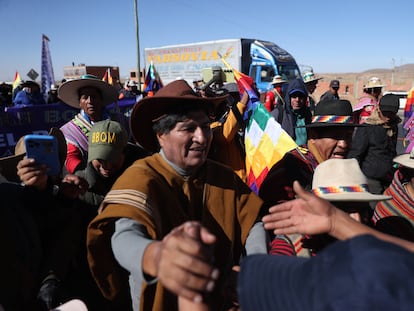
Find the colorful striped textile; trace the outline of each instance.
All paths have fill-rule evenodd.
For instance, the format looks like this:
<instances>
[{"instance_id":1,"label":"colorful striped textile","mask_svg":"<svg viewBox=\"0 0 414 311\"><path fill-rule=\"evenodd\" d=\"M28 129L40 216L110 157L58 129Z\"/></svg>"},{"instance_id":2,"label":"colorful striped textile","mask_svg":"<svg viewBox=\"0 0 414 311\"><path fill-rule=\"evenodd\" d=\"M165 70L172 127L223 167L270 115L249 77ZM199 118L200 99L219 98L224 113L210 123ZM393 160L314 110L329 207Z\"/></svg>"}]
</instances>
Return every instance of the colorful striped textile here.
<instances>
[{"instance_id":1,"label":"colorful striped textile","mask_svg":"<svg viewBox=\"0 0 414 311\"><path fill-rule=\"evenodd\" d=\"M274 119L261 102L258 103L252 112L246 128L245 135L246 165L247 183L254 192L258 193L260 187L268 172L275 163L282 159L286 152L298 147L294 140L288 135L286 131L282 129L281 125Z\"/></svg>"},{"instance_id":2,"label":"colorful striped textile","mask_svg":"<svg viewBox=\"0 0 414 311\"><path fill-rule=\"evenodd\" d=\"M407 219L414 227L414 200L410 197L401 181L402 177L401 173L397 170L394 175L393 181L389 187L384 191L384 195L392 196L392 200L381 201L376 205L372 219L376 223L379 219L384 218L388 216L400 216Z\"/></svg>"},{"instance_id":3,"label":"colorful striped textile","mask_svg":"<svg viewBox=\"0 0 414 311\"><path fill-rule=\"evenodd\" d=\"M351 116L346 116L328 115L316 115L312 117L312 123L329 123L348 124L353 124L353 117Z\"/></svg>"},{"instance_id":4,"label":"colorful striped textile","mask_svg":"<svg viewBox=\"0 0 414 311\"><path fill-rule=\"evenodd\" d=\"M324 194L341 193L346 193L365 192L369 192L368 185L366 184L360 184L362 185L346 186L339 186L323 187L319 187L312 189L312 191L315 195L320 196Z\"/></svg>"}]
</instances>

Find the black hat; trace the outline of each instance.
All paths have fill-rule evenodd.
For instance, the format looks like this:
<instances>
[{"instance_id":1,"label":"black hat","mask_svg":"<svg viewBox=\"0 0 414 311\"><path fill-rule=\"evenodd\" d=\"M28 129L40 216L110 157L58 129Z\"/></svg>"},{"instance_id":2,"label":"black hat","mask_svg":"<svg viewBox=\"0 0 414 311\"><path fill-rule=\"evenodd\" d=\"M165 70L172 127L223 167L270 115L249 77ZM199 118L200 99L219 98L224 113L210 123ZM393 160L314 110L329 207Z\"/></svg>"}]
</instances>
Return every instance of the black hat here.
<instances>
[{"instance_id":1,"label":"black hat","mask_svg":"<svg viewBox=\"0 0 414 311\"><path fill-rule=\"evenodd\" d=\"M317 127L338 126L351 126L355 127L360 125L354 123L353 118L353 112L351 103L347 100L330 99L326 99L321 101L316 105L314 114L312 120L310 124L303 126L309 128Z\"/></svg>"},{"instance_id":2,"label":"black hat","mask_svg":"<svg viewBox=\"0 0 414 311\"><path fill-rule=\"evenodd\" d=\"M390 112L397 113L399 108L399 97L393 94L387 94L380 98L379 107L382 113L383 112L387 111Z\"/></svg>"},{"instance_id":3,"label":"black hat","mask_svg":"<svg viewBox=\"0 0 414 311\"><path fill-rule=\"evenodd\" d=\"M339 88L340 87L340 83L339 80L331 80L330 85L330 87L335 88L335 87Z\"/></svg>"}]
</instances>

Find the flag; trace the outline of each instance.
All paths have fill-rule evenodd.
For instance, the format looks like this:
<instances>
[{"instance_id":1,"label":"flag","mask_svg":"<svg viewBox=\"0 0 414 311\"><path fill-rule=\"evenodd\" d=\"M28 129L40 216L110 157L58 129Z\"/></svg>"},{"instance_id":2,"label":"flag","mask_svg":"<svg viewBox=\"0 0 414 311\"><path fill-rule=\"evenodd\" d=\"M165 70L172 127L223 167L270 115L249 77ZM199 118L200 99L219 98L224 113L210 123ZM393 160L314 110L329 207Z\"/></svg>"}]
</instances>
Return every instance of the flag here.
<instances>
[{"instance_id":1,"label":"flag","mask_svg":"<svg viewBox=\"0 0 414 311\"><path fill-rule=\"evenodd\" d=\"M54 73L52 64L51 55L49 48L48 42L50 41L48 37L47 36L43 34L42 37L42 52L41 75L41 92L46 102L50 88L52 84L55 84Z\"/></svg>"},{"instance_id":2,"label":"flag","mask_svg":"<svg viewBox=\"0 0 414 311\"><path fill-rule=\"evenodd\" d=\"M248 119L249 112L253 110L260 101L256 92L253 87L253 79L249 76L231 67L224 58L223 56L221 59L227 68L232 70L235 79L239 90L240 95L242 96L245 91L249 96L249 102L248 102L244 116L244 120Z\"/></svg>"},{"instance_id":3,"label":"flag","mask_svg":"<svg viewBox=\"0 0 414 311\"><path fill-rule=\"evenodd\" d=\"M13 91L18 87L21 82L21 79L19 74L18 71L16 71L13 84L12 88L12 92Z\"/></svg>"},{"instance_id":4,"label":"flag","mask_svg":"<svg viewBox=\"0 0 414 311\"><path fill-rule=\"evenodd\" d=\"M111 85L113 85L113 80L111 74L110 68L108 68L105 72L104 77L103 75L102 81L104 81Z\"/></svg>"},{"instance_id":5,"label":"flag","mask_svg":"<svg viewBox=\"0 0 414 311\"><path fill-rule=\"evenodd\" d=\"M295 142L267 110L261 102L258 102L251 114L245 132L246 167L247 179L247 183L252 190L257 194L262 183L272 166L282 159L286 152L298 147Z\"/></svg>"},{"instance_id":6,"label":"flag","mask_svg":"<svg viewBox=\"0 0 414 311\"><path fill-rule=\"evenodd\" d=\"M163 87L163 84L159 75L155 68L155 67L152 62L151 62L148 68L148 71L144 82L143 91L147 93L150 96L154 94L156 92L161 88Z\"/></svg>"},{"instance_id":7,"label":"flag","mask_svg":"<svg viewBox=\"0 0 414 311\"><path fill-rule=\"evenodd\" d=\"M404 110L404 119L406 123L413 113L414 107L414 87L410 89L408 93Z\"/></svg>"},{"instance_id":8,"label":"flag","mask_svg":"<svg viewBox=\"0 0 414 311\"><path fill-rule=\"evenodd\" d=\"M256 92L253 87L253 79L249 76L244 74L233 68L222 57L222 60L228 69L232 69L240 94L246 92L249 96L249 101L246 108L245 119L247 123L244 136L246 159L245 159L247 179L248 186L257 194L262 183L272 166L282 159L286 152L299 147L296 143L267 110L260 101Z\"/></svg>"}]
</instances>

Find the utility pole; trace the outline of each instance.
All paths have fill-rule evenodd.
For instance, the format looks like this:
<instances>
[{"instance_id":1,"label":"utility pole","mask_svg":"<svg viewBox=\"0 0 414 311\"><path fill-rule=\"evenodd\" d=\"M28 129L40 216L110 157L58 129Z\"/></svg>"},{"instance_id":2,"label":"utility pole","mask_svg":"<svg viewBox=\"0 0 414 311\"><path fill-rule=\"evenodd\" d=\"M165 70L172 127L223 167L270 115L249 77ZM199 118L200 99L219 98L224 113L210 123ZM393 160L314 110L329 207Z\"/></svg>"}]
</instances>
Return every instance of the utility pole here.
<instances>
[{"instance_id":1,"label":"utility pole","mask_svg":"<svg viewBox=\"0 0 414 311\"><path fill-rule=\"evenodd\" d=\"M394 83L394 78L395 64L395 60L396 59L392 58L392 65L391 80L391 87L393 87Z\"/></svg>"},{"instance_id":2,"label":"utility pole","mask_svg":"<svg viewBox=\"0 0 414 311\"><path fill-rule=\"evenodd\" d=\"M139 35L139 29L138 10L138 0L134 0L135 18L136 37L137 53L137 69L138 89L141 93L142 90L141 87L141 80L140 61L140 54Z\"/></svg>"}]
</instances>

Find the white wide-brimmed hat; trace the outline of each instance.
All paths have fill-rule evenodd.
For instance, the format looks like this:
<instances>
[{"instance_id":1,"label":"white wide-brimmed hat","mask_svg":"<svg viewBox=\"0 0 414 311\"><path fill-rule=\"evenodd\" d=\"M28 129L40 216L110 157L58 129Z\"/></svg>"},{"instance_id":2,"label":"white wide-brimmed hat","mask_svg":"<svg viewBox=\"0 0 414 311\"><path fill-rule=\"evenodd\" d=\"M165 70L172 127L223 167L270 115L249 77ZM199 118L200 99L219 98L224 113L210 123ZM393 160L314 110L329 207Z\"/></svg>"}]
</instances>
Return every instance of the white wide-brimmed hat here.
<instances>
[{"instance_id":1,"label":"white wide-brimmed hat","mask_svg":"<svg viewBox=\"0 0 414 311\"><path fill-rule=\"evenodd\" d=\"M370 193L366 177L361 170L358 161L355 159L328 159L317 166L314 172L312 187L312 192L318 196L330 201L358 201L363 202L388 200L393 197L389 196Z\"/></svg>"},{"instance_id":2,"label":"white wide-brimmed hat","mask_svg":"<svg viewBox=\"0 0 414 311\"><path fill-rule=\"evenodd\" d=\"M410 153L403 154L398 156L393 159L393 161L405 167L409 168L414 169L414 148L413 148Z\"/></svg>"},{"instance_id":3,"label":"white wide-brimmed hat","mask_svg":"<svg viewBox=\"0 0 414 311\"><path fill-rule=\"evenodd\" d=\"M283 78L283 77L279 75L275 75L277 76L274 76L271 82L272 85L280 84L284 84L289 82L288 81L284 79Z\"/></svg>"},{"instance_id":4,"label":"white wide-brimmed hat","mask_svg":"<svg viewBox=\"0 0 414 311\"><path fill-rule=\"evenodd\" d=\"M303 80L305 84L308 83L316 81L323 79L322 77L318 77L312 72L307 72L303 74Z\"/></svg>"}]
</instances>

